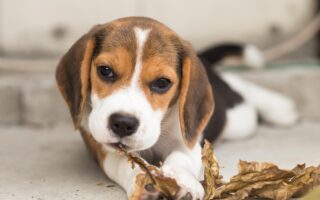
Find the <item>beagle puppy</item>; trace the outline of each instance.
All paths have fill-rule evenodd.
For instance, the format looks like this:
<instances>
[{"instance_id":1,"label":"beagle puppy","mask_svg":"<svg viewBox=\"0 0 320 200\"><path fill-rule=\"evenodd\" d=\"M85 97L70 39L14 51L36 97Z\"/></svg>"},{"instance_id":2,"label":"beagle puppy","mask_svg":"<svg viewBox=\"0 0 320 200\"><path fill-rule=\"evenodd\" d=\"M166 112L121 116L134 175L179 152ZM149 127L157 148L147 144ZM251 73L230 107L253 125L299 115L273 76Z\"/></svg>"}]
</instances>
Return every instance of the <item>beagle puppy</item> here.
<instances>
[{"instance_id":1,"label":"beagle puppy","mask_svg":"<svg viewBox=\"0 0 320 200\"><path fill-rule=\"evenodd\" d=\"M258 113L265 119L274 124L287 125L292 124L296 119L294 104L288 99L280 95L242 80L229 74L219 75L211 70L211 65L230 53L245 57L259 56L256 49L251 49L248 53L246 48L231 45L226 48L214 48L197 55L189 43L182 39L173 31L161 23L149 18L139 17L129 17L120 19L104 24L95 26L78 40L62 58L56 70L56 78L59 89L69 108L76 129L80 131L85 142L107 176L121 186L130 198L135 188L137 175L141 174L142 170L137 166L132 167L127 158L118 154L115 149L115 145L122 144L128 151L137 153L149 163L157 165L161 162L164 174L176 179L181 188L177 199L188 197L192 199L202 199L205 191L199 181L201 177L201 142L205 139L213 141L220 135L225 138L243 138L253 133L256 126ZM233 47L239 51L230 51Z\"/></svg>"}]
</instances>

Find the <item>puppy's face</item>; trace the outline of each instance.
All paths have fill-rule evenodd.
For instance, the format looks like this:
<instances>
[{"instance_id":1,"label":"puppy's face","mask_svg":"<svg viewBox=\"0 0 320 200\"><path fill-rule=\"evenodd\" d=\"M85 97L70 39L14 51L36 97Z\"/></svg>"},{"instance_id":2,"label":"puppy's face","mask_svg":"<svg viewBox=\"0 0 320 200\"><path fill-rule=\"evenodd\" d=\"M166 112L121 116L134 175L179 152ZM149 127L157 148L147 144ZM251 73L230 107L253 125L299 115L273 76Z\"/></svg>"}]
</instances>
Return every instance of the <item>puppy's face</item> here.
<instances>
[{"instance_id":1,"label":"puppy's face","mask_svg":"<svg viewBox=\"0 0 320 200\"><path fill-rule=\"evenodd\" d=\"M116 144L121 143L130 150L135 151L147 149L156 143L161 133L163 120L169 108L174 105L178 108L177 119L170 119L180 124L182 138L187 146L192 148L197 141L199 135L205 127L213 111L213 100L211 87L204 68L189 44L180 38L172 31L162 24L152 19L139 17L121 19L102 25L96 26L90 31L79 39L62 58L57 68L56 77L59 88L69 107L72 118L76 128L84 128L88 126L93 137L100 143L111 149ZM86 115L88 120L83 120L83 115Z\"/></svg>"},{"instance_id":2,"label":"puppy's face","mask_svg":"<svg viewBox=\"0 0 320 200\"><path fill-rule=\"evenodd\" d=\"M132 150L143 150L148 148L155 144L159 137L161 128L161 122L166 111L176 95L179 83L179 79L177 57L177 53L174 46L165 31L159 28L147 26L145 27L133 24L125 24L117 27L112 31L103 39L99 52L97 52L92 62L90 73L91 87L91 99L92 109L89 115L89 127L92 134L97 141L108 146L120 143Z\"/></svg>"}]
</instances>

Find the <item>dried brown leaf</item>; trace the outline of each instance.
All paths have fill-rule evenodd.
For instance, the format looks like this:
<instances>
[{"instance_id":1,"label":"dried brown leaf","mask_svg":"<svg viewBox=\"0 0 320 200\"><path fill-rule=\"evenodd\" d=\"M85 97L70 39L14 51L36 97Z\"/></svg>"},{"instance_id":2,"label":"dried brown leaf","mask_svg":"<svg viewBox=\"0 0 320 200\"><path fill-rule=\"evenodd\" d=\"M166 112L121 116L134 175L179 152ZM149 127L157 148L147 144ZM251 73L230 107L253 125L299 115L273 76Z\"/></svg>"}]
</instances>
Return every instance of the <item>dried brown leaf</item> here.
<instances>
[{"instance_id":1,"label":"dried brown leaf","mask_svg":"<svg viewBox=\"0 0 320 200\"><path fill-rule=\"evenodd\" d=\"M205 195L204 200L209 200L214 198L216 193L216 188L221 185L222 185L222 178L219 174L219 167L217 159L213 152L213 149L211 144L207 141L206 140L203 148L202 151L202 160L204 167L204 178L203 185L205 189Z\"/></svg>"},{"instance_id":2,"label":"dried brown leaf","mask_svg":"<svg viewBox=\"0 0 320 200\"><path fill-rule=\"evenodd\" d=\"M279 200L286 200L292 197L301 196L311 189L316 185L320 184L320 171L319 167L311 167L305 168L305 165L297 165L293 170L283 170L270 163L262 163L239 161L239 174L231 178L230 182L217 189L216 198L227 200L240 200L248 197L257 198L263 198Z\"/></svg>"},{"instance_id":3,"label":"dried brown leaf","mask_svg":"<svg viewBox=\"0 0 320 200\"><path fill-rule=\"evenodd\" d=\"M155 166L150 165L141 158L128 152L120 146L118 147L119 153L123 154L127 157L129 162L131 162L133 167L136 163L146 174L141 174L137 176L135 190L133 194L130 199L135 200L152 199L152 198L156 199L161 196L162 199L167 200L175 199L175 197L180 189L180 188L175 180L169 177L165 177L160 169Z\"/></svg>"},{"instance_id":4,"label":"dried brown leaf","mask_svg":"<svg viewBox=\"0 0 320 200\"><path fill-rule=\"evenodd\" d=\"M253 184L248 185L234 192L228 194L224 194L225 198L222 199L225 200L238 200L245 199L249 197L253 197L252 193L253 194L256 190L263 188L267 186L272 185L279 183L281 182L279 181L263 181L265 182L260 182Z\"/></svg>"},{"instance_id":5,"label":"dried brown leaf","mask_svg":"<svg viewBox=\"0 0 320 200\"><path fill-rule=\"evenodd\" d=\"M272 169L273 168L277 168L277 166L271 163L263 162L249 162L241 160L240 160L238 164L238 173L241 174L256 172L260 172L264 170Z\"/></svg>"},{"instance_id":6,"label":"dried brown leaf","mask_svg":"<svg viewBox=\"0 0 320 200\"><path fill-rule=\"evenodd\" d=\"M281 170L276 166L270 163L261 163L253 162L239 161L238 167L239 173L231 178L229 182L218 188L216 193L216 197L221 197L229 193L237 193L237 195L243 196L242 200L246 196L250 196L250 192L254 189L262 188L266 183L270 185L270 181L277 181L277 180L291 177L295 174L286 170ZM237 198L240 199L242 198Z\"/></svg>"},{"instance_id":7,"label":"dried brown leaf","mask_svg":"<svg viewBox=\"0 0 320 200\"><path fill-rule=\"evenodd\" d=\"M206 141L202 153L202 159L204 166L204 179L203 184L205 191L205 200L219 199L222 200L240 200L250 198L264 198L278 200L286 200L295 197L299 197L305 194L316 186L320 184L320 166L316 167L307 167L303 164L297 166L291 170L286 170L280 169L275 165L271 163L250 162L240 161L238 165L238 174L232 177L229 182L224 183L219 173L219 166L216 158L213 152L211 144ZM123 148L119 147L119 151L126 156L133 165L139 165L144 172L144 174L137 175L136 188L134 193L130 199L132 200L155 199L160 198L170 200L175 198L180 189L177 183L174 179L164 176L160 169L147 163L139 157L125 151Z\"/></svg>"},{"instance_id":8,"label":"dried brown leaf","mask_svg":"<svg viewBox=\"0 0 320 200\"><path fill-rule=\"evenodd\" d=\"M292 197L297 197L301 196L305 194L315 186L320 184L320 168L318 167L311 167L305 168L305 166L303 165L297 165L292 171L295 175L288 179L284 179L278 184L273 184L256 191L254 195L261 198L268 198L272 199L283 200L288 199Z\"/></svg>"}]
</instances>

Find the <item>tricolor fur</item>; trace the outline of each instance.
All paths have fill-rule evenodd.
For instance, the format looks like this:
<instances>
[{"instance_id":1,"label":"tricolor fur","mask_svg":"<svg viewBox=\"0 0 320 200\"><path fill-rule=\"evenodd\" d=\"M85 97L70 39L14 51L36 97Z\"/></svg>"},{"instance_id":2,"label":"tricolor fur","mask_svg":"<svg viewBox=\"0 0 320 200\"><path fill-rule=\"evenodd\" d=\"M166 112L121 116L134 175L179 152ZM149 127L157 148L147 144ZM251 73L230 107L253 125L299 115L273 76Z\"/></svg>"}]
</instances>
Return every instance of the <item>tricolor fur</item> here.
<instances>
[{"instance_id":1,"label":"tricolor fur","mask_svg":"<svg viewBox=\"0 0 320 200\"><path fill-rule=\"evenodd\" d=\"M135 188L135 177L143 171L138 167L132 168L125 157L117 154L114 150L114 145L121 143L130 151L138 153L147 161L157 166L162 161L164 173L175 178L182 189L179 193L179 198L192 196L192 199L202 199L204 194L203 188L198 180L201 176L201 143L205 138L213 142L221 133L226 138L243 138L253 133L257 124L257 115L260 114L268 121L275 124L289 124L295 121L295 117L288 118L287 114L296 116L294 105L284 97L254 86L246 82L228 75L220 76L211 69L211 65L226 56L229 48L212 49L199 55L200 60L189 43L180 38L177 34L164 25L152 19L140 17L130 17L116 20L106 24L96 26L78 40L64 56L58 65L56 76L59 88L69 107L75 127L81 131L84 140L106 174L126 190L129 198ZM246 51L242 47L230 46L235 54L241 53L246 60L253 58L253 65L262 65L258 50L252 47ZM261 95L276 104L280 102L283 109L255 97ZM275 109L284 119L280 120L272 113Z\"/></svg>"}]
</instances>

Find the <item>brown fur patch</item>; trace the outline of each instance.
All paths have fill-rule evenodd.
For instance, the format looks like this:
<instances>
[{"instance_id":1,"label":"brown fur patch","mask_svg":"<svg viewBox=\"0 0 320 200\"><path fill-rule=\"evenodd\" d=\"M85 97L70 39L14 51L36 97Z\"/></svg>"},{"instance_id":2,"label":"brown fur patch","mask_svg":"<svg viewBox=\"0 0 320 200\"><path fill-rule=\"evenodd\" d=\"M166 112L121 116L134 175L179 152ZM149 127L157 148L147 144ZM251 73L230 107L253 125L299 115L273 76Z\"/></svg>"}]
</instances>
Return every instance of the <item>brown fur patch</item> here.
<instances>
[{"instance_id":1,"label":"brown fur patch","mask_svg":"<svg viewBox=\"0 0 320 200\"><path fill-rule=\"evenodd\" d=\"M92 89L91 87L92 92L96 94L101 98L103 98L111 94L115 91L122 87L128 86L132 77L134 68L133 64L132 56L124 47L119 47L109 52L104 52L97 56L92 65L91 72L91 81ZM101 65L107 65L111 67L117 75L117 79L115 83L108 83L102 80L99 76L97 72L97 67Z\"/></svg>"},{"instance_id":2,"label":"brown fur patch","mask_svg":"<svg viewBox=\"0 0 320 200\"><path fill-rule=\"evenodd\" d=\"M177 49L171 41L171 36L175 34L170 29L163 25L159 23L151 23L151 29L147 39L144 45L142 59L143 64L140 76L140 85L150 103L155 110L159 109L164 110L171 106L173 101L177 100L176 95L177 97L179 82L178 68ZM172 83L171 87L166 93L162 94L158 94L150 91L149 86L152 81L156 79L162 77L169 78Z\"/></svg>"},{"instance_id":3,"label":"brown fur patch","mask_svg":"<svg viewBox=\"0 0 320 200\"><path fill-rule=\"evenodd\" d=\"M107 153L104 149L102 145L103 144L98 143L93 137L85 128L81 127L80 128L80 132L85 143L90 152L91 152L101 167L102 169L103 167L103 161L106 159Z\"/></svg>"},{"instance_id":4,"label":"brown fur patch","mask_svg":"<svg viewBox=\"0 0 320 200\"><path fill-rule=\"evenodd\" d=\"M89 39L88 43L87 41L86 49L83 60L82 59L80 72L81 88L81 94L82 98L80 106L79 116L80 120L82 118L83 110L84 110L87 99L88 94L90 73L91 57L93 53L95 45L94 41L91 39ZM77 129L80 125L80 121L79 119L76 125Z\"/></svg>"},{"instance_id":5,"label":"brown fur patch","mask_svg":"<svg viewBox=\"0 0 320 200\"><path fill-rule=\"evenodd\" d=\"M180 98L178 99L180 100L179 105L179 111L180 125L183 136L186 138L185 133L186 135L186 128L185 124L186 124L184 116L184 108L186 103L187 97L190 81L191 64L189 59L185 59L183 63L184 68L183 71L183 75L182 73L183 78L181 82Z\"/></svg>"},{"instance_id":6,"label":"brown fur patch","mask_svg":"<svg viewBox=\"0 0 320 200\"><path fill-rule=\"evenodd\" d=\"M176 94L179 83L178 76L175 68L169 65L165 62L163 58L159 57L153 57L143 63L142 70L140 76L140 86L144 92L144 93L155 111L159 109L165 111L168 107L172 99L175 95ZM159 94L151 91L149 87L150 83L155 80L162 77L168 78L171 81L172 85L170 89L166 92L163 94Z\"/></svg>"},{"instance_id":7,"label":"brown fur patch","mask_svg":"<svg viewBox=\"0 0 320 200\"><path fill-rule=\"evenodd\" d=\"M213 112L214 106L212 91L212 89L204 70L200 62L194 54L190 53L189 49L189 55L184 59L183 63L181 88L179 110L180 125L185 141L189 148L193 148L198 140L199 136L203 131L209 120Z\"/></svg>"},{"instance_id":8,"label":"brown fur patch","mask_svg":"<svg viewBox=\"0 0 320 200\"><path fill-rule=\"evenodd\" d=\"M206 88L206 93L203 100L203 105L202 105L206 110L201 112L205 112L205 113L202 117L202 118L199 123L197 129L196 127L196 131L198 134L203 132L211 117L213 113L214 109L213 101L213 97L211 85L207 85ZM196 140L191 143L194 143L198 140Z\"/></svg>"},{"instance_id":9,"label":"brown fur patch","mask_svg":"<svg viewBox=\"0 0 320 200\"><path fill-rule=\"evenodd\" d=\"M63 57L60 62L57 68L56 73L56 80L60 91L65 100L69 106L69 110L71 114L75 128L79 128L79 126L86 99L89 82L88 77L88 71L89 71L92 52L94 51L94 41L90 37L90 32L80 38L70 49Z\"/></svg>"},{"instance_id":10,"label":"brown fur patch","mask_svg":"<svg viewBox=\"0 0 320 200\"><path fill-rule=\"evenodd\" d=\"M151 30L149 34L143 50L143 55L142 60L145 61L155 56L159 57L160 56L165 61L173 67L177 67L175 65L177 61L176 50L175 46L174 45L171 40L171 37L175 34L163 27L154 26Z\"/></svg>"}]
</instances>

